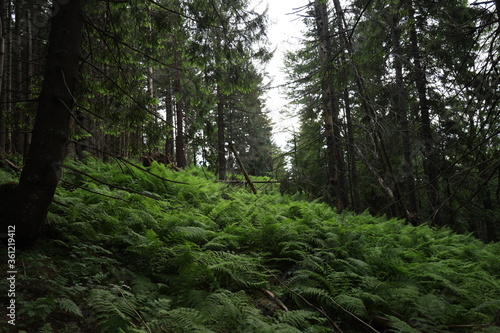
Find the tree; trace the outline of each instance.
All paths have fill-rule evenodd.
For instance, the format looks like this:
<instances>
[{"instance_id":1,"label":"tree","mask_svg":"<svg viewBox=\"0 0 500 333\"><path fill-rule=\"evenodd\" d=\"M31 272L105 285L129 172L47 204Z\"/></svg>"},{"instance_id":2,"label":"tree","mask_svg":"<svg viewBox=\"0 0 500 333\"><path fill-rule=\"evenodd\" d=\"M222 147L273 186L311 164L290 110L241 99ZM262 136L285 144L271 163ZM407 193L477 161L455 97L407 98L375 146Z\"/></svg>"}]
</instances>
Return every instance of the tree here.
<instances>
[{"instance_id":1,"label":"tree","mask_svg":"<svg viewBox=\"0 0 500 333\"><path fill-rule=\"evenodd\" d=\"M345 184L345 165L342 150L341 126L339 116L338 97L334 86L333 67L334 56L329 25L330 25L326 3L316 0L314 4L314 14L317 28L319 59L320 59L321 90L322 106L324 117L326 142L327 148L326 152L327 156L328 180L329 185L327 191L328 195L332 197L334 204L340 213L348 205Z\"/></svg>"},{"instance_id":2,"label":"tree","mask_svg":"<svg viewBox=\"0 0 500 333\"><path fill-rule=\"evenodd\" d=\"M413 223L418 223L418 207L416 195L416 191L413 162L412 157L412 146L410 136L410 132L408 116L408 110L406 94L406 89L403 74L403 55L401 47L401 31L399 13L395 12L392 16L391 28L392 52L395 74L395 93L396 95L395 110L401 132L401 137L404 161L404 170L406 185L406 191L408 199L408 208L406 212L407 219Z\"/></svg>"},{"instance_id":3,"label":"tree","mask_svg":"<svg viewBox=\"0 0 500 333\"><path fill-rule=\"evenodd\" d=\"M228 102L233 94L251 92L259 81L254 81L252 62L260 61L265 63L269 58L269 53L266 48L255 44L262 44L265 37L265 13L259 14L246 9L248 5L248 0L229 1L213 0L209 1L194 1L190 6L191 14L195 19L196 33L192 36L190 53L193 60L201 69L204 74L205 84L215 92L214 98L217 133L217 172L220 179L226 179L227 159L226 147L227 143L227 115L230 111Z\"/></svg>"},{"instance_id":4,"label":"tree","mask_svg":"<svg viewBox=\"0 0 500 333\"><path fill-rule=\"evenodd\" d=\"M336 15L321 37L321 23L328 14L324 0L315 2L316 12L301 13L308 27L304 48L286 57L290 82L290 93L301 108L301 130L294 138L290 153L293 165L292 175L297 181L297 187L315 194L328 177L320 168L328 168L327 142L321 135L318 108L325 109L328 91L337 93L333 103L340 106L338 114L346 118L350 188L351 197L355 198L355 187L359 188L359 201L354 206L374 213L406 218L413 222L427 221L436 225L448 225L459 231L473 231L483 239L496 239L499 204L493 200L493 193L498 191L498 174L493 172L499 163L498 149L494 149L500 131L498 113L498 84L494 73L498 72L498 22L495 1L468 4L462 1L433 2L416 0L403 2L394 0L354 1L343 10L339 1L333 0ZM319 44L325 51L322 56L311 51ZM484 217L480 223L476 216ZM325 69L331 70L327 77Z\"/></svg>"},{"instance_id":5,"label":"tree","mask_svg":"<svg viewBox=\"0 0 500 333\"><path fill-rule=\"evenodd\" d=\"M73 94L78 77L81 52L81 44L83 24L82 0L74 0L64 4L59 4L59 11L52 19L45 74L42 88L39 98L36 118L33 130L33 138L20 179L19 184L9 200L6 213L2 218L2 223L16 225L16 242L21 243L29 243L38 237L61 174L61 164L63 160L69 129L70 115L75 98Z\"/></svg>"}]
</instances>

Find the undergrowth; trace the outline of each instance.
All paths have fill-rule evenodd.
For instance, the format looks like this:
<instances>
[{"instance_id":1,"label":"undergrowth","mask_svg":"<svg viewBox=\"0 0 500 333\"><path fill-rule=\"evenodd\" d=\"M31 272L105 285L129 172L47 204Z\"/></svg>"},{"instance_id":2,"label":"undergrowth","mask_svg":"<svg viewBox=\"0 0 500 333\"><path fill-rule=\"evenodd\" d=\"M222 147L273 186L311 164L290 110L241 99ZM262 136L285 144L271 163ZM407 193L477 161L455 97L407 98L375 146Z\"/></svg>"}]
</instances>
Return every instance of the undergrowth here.
<instances>
[{"instance_id":1,"label":"undergrowth","mask_svg":"<svg viewBox=\"0 0 500 333\"><path fill-rule=\"evenodd\" d=\"M415 228L397 220L350 214L337 215L326 205L281 195L269 184L255 196L247 189L216 183L214 175L197 167L178 173L156 163L149 168L150 174L128 165L90 160L85 164L71 162L51 207L44 239L28 250L19 251L17 261L23 264L17 277L17 323L15 332L85 332L169 333L220 332L408 332L499 332L500 286L500 244L485 244L468 235L458 235L447 229L436 230L424 225ZM0 181L14 180L13 175L0 171ZM1 290L8 289L3 278ZM3 323L0 332L9 332Z\"/></svg>"}]
</instances>

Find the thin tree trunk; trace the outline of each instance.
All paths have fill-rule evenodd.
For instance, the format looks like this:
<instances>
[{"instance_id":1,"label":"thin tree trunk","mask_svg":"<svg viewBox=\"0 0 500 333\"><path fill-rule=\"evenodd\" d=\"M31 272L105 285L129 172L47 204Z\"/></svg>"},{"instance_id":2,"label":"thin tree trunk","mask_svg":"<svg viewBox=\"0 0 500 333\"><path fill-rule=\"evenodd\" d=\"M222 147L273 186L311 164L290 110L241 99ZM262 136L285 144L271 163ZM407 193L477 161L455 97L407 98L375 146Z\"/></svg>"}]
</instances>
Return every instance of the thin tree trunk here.
<instances>
[{"instance_id":1,"label":"thin tree trunk","mask_svg":"<svg viewBox=\"0 0 500 333\"><path fill-rule=\"evenodd\" d=\"M174 88L176 96L176 131L177 129L175 144L176 142L176 157L177 167L182 168L187 167L187 162L185 152L184 124L184 104L181 95L181 75L180 70L177 70L176 76L174 84Z\"/></svg>"},{"instance_id":2,"label":"thin tree trunk","mask_svg":"<svg viewBox=\"0 0 500 333\"><path fill-rule=\"evenodd\" d=\"M354 130L352 122L351 107L348 85L348 74L346 69L347 61L344 52L341 52L342 67L342 71L340 74L342 82L341 82L344 87L343 96L347 127L347 135L348 145L347 149L348 155L348 163L351 200L351 206L354 211L359 211L361 205L358 176L356 162L356 155L354 147L355 143L355 139ZM334 5L337 16L337 26L339 30L341 50L346 51L348 50L347 39L345 35L344 16L339 0L333 0Z\"/></svg>"},{"instance_id":3,"label":"thin tree trunk","mask_svg":"<svg viewBox=\"0 0 500 333\"><path fill-rule=\"evenodd\" d=\"M59 12L52 19L45 73L39 100L33 132L33 138L20 179L19 183L9 201L6 216L2 216L2 230L5 230L6 224L15 225L16 237L16 244L29 244L39 236L46 217L48 207L52 201L55 190L61 175L61 164L64 157L65 148L68 137L71 109L74 103L73 91L77 81L79 70L81 39L83 25L82 0L72 0L65 4L59 4Z\"/></svg>"},{"instance_id":4,"label":"thin tree trunk","mask_svg":"<svg viewBox=\"0 0 500 333\"><path fill-rule=\"evenodd\" d=\"M327 162L329 182L328 187L328 194L333 197L335 205L340 213L348 203L345 187L345 170L343 156L341 146L341 141L339 111L335 94L333 83L331 63L333 59L333 53L328 25L327 4L319 0L315 0L314 6L316 23L319 42L319 51L322 70L322 105L324 114L325 130L327 150Z\"/></svg>"},{"instance_id":5,"label":"thin tree trunk","mask_svg":"<svg viewBox=\"0 0 500 333\"><path fill-rule=\"evenodd\" d=\"M442 223L439 210L441 206L439 179L438 180L439 172L436 162L435 146L433 136L433 131L431 126L430 111L427 95L427 91L426 74L421 62L421 54L418 42L418 38L415 23L411 26L410 35L414 68L415 76L415 82L418 93L421 124L420 134L424 143L423 154L423 164L428 183L427 188L427 194L431 209L431 223L440 225ZM415 16L413 4L410 9L410 20L415 22Z\"/></svg>"},{"instance_id":6,"label":"thin tree trunk","mask_svg":"<svg viewBox=\"0 0 500 333\"><path fill-rule=\"evenodd\" d=\"M347 125L348 147L349 179L350 181L351 199L352 203L351 204L353 211L358 212L361 210L361 202L359 188L359 183L357 169L356 153L354 148L355 142L354 130L353 126L350 103L349 92L347 88L345 88L344 93L344 99Z\"/></svg>"},{"instance_id":7,"label":"thin tree trunk","mask_svg":"<svg viewBox=\"0 0 500 333\"><path fill-rule=\"evenodd\" d=\"M5 50L5 46L6 42L4 36L4 22L3 13L6 11L4 0L0 0L0 11L2 14L0 14L0 96L2 96L2 90L4 78L4 68Z\"/></svg>"},{"instance_id":8,"label":"thin tree trunk","mask_svg":"<svg viewBox=\"0 0 500 333\"><path fill-rule=\"evenodd\" d=\"M174 128L173 105L172 100L173 102L172 89L172 83L169 75L168 77L168 81L165 93L166 122L167 128L166 133L165 150L165 154L167 158L170 162L174 161L175 152L174 145Z\"/></svg>"},{"instance_id":9,"label":"thin tree trunk","mask_svg":"<svg viewBox=\"0 0 500 333\"><path fill-rule=\"evenodd\" d=\"M407 107L403 75L403 67L401 57L400 37L399 18L397 14L393 14L392 30L391 34L393 47L394 66L396 79L396 95L397 99L396 104L396 112L401 130L404 162L404 172L406 176L406 181L408 204L406 213L408 221L414 224L418 223L418 208L417 204L415 180L413 172L413 167L411 149L411 145Z\"/></svg>"},{"instance_id":10,"label":"thin tree trunk","mask_svg":"<svg viewBox=\"0 0 500 333\"><path fill-rule=\"evenodd\" d=\"M27 33L27 37L26 60L27 58L26 71L27 75L25 92L26 90L26 100L31 100L31 88L32 78L34 77L33 54L34 56L33 49L34 51L33 45L34 45L32 21L32 14L31 10L27 10L27 20L26 25ZM24 144L24 149L23 147L24 154L27 154L31 140L31 134L29 131L25 131L23 140ZM24 115L25 119L25 127L30 128L32 120L28 112L27 114Z\"/></svg>"},{"instance_id":11,"label":"thin tree trunk","mask_svg":"<svg viewBox=\"0 0 500 333\"><path fill-rule=\"evenodd\" d=\"M22 22L21 15L23 8L23 1L14 1L15 8L14 9L16 18L15 23L15 35L16 37L14 41L14 55L15 65L13 71L14 91L13 96L14 100L23 100L23 90L24 86L22 83L25 76L23 72L23 50L22 39L23 33L21 23ZM14 125L13 142L14 152L20 155L24 155L24 132L23 123L24 119L23 110L19 107L15 106L13 110Z\"/></svg>"},{"instance_id":12,"label":"thin tree trunk","mask_svg":"<svg viewBox=\"0 0 500 333\"><path fill-rule=\"evenodd\" d=\"M5 84L4 96L5 106L4 113L5 119L9 119L12 115L12 81L13 59L13 37L11 25L12 25L12 17L7 13L11 13L12 7L11 1L6 1L6 12L5 27L8 29L5 29L5 34L7 35L6 46L6 51L7 57L5 66L6 70L5 77ZM11 129L8 125L6 120L5 131L4 130L5 138L5 149L8 153L12 153Z\"/></svg>"},{"instance_id":13,"label":"thin tree trunk","mask_svg":"<svg viewBox=\"0 0 500 333\"><path fill-rule=\"evenodd\" d=\"M392 193L388 197L393 201L390 207L392 216L402 216L402 213L405 209L402 200L402 193L395 179L393 168L388 155L386 145L383 139L383 135L381 131L376 111L373 106L374 104L371 97L368 92L361 74L355 62L351 60L351 64L361 102L362 108L368 117L373 127L374 136L373 140L375 144L378 157L381 161L386 173L393 188L389 191L387 191L388 187L384 182L383 190L387 193ZM347 53L351 56L354 54L352 42L348 37L346 32L343 13L340 4L339 0L333 0L334 2L335 9L342 25L340 29L340 36L345 46Z\"/></svg>"},{"instance_id":14,"label":"thin tree trunk","mask_svg":"<svg viewBox=\"0 0 500 333\"><path fill-rule=\"evenodd\" d=\"M230 149L231 149L244 176L251 189L254 194L257 194L257 191L246 169L245 168L243 163L240 157L239 156L238 152L232 143L230 141L229 145Z\"/></svg>"},{"instance_id":15,"label":"thin tree trunk","mask_svg":"<svg viewBox=\"0 0 500 333\"><path fill-rule=\"evenodd\" d=\"M218 98L217 109L217 139L218 137L217 143L218 153L217 158L218 180L226 180L226 159L225 136L225 132L224 109L224 103L222 94L217 86L217 94Z\"/></svg>"},{"instance_id":16,"label":"thin tree trunk","mask_svg":"<svg viewBox=\"0 0 500 333\"><path fill-rule=\"evenodd\" d=\"M0 153L5 150L6 136L6 117L3 106L4 98L3 83L5 79L4 77L6 41L3 33L7 31L4 27L4 23L5 21L3 16L6 11L5 0L0 0L0 63Z\"/></svg>"}]
</instances>

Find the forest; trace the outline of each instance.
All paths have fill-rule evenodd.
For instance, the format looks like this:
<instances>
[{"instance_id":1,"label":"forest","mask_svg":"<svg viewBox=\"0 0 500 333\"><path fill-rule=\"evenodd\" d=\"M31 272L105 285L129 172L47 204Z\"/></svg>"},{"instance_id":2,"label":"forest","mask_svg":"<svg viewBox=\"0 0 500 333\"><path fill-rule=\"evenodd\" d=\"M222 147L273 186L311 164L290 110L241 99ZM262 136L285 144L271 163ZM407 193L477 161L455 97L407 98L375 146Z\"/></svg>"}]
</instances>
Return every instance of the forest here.
<instances>
[{"instance_id":1,"label":"forest","mask_svg":"<svg viewBox=\"0 0 500 333\"><path fill-rule=\"evenodd\" d=\"M266 11L251 0L0 0L0 238L2 250L2 332L149 332L500 332L500 117L499 98L500 0L351 0L310 0L289 15L304 22L304 31L297 31L298 48L287 51L282 69L289 82L282 88L291 104L281 113L294 113L299 122L286 147L278 147L273 137L273 124L265 95L273 86L267 66L275 51L267 36L273 25Z\"/></svg>"}]
</instances>

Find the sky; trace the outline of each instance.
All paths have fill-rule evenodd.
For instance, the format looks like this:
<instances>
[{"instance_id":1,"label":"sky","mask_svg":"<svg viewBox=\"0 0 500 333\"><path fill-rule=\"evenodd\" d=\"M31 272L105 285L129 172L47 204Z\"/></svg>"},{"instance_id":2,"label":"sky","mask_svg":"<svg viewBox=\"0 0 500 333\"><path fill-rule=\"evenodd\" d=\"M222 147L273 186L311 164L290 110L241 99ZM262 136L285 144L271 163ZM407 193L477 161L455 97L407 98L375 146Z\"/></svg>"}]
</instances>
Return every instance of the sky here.
<instances>
[{"instance_id":1,"label":"sky","mask_svg":"<svg viewBox=\"0 0 500 333\"><path fill-rule=\"evenodd\" d=\"M265 9L266 4L268 7L268 14L270 21L268 29L268 37L272 45L276 50L273 58L267 66L266 70L269 74L271 81L271 86L276 87L287 83L283 71L284 66L283 61L285 52L296 48L304 29L303 23L297 15L293 14L297 10L293 10L307 4L309 0L255 0L254 5L259 12ZM268 91L266 95L266 108L273 123L273 137L276 144L285 150L287 141L292 138L292 134L294 130L298 130L299 125L297 119L289 116L294 113L292 107L283 95L283 88L273 88Z\"/></svg>"}]
</instances>

